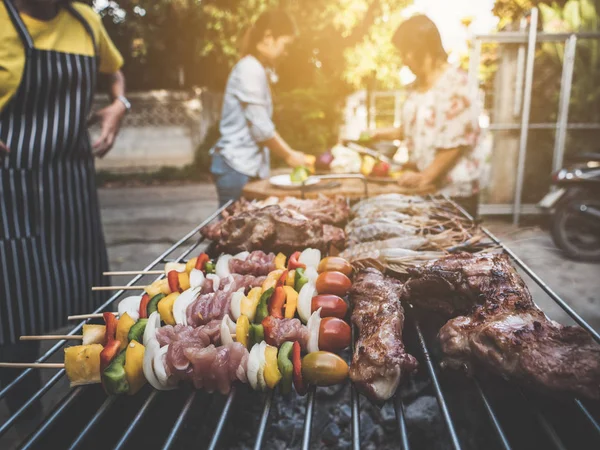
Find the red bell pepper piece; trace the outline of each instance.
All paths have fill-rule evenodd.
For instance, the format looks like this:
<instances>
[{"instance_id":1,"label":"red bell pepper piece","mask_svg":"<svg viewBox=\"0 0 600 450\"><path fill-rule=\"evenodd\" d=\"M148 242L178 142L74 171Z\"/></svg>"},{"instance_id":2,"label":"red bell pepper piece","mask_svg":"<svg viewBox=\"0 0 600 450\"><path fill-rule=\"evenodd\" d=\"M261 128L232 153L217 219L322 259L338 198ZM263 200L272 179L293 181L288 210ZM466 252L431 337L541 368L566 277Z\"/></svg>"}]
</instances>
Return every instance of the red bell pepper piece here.
<instances>
[{"instance_id":1,"label":"red bell pepper piece","mask_svg":"<svg viewBox=\"0 0 600 450\"><path fill-rule=\"evenodd\" d=\"M284 270L282 274L278 280L276 284L276 286L284 286L286 283L288 277L289 271L290 270Z\"/></svg>"},{"instance_id":2,"label":"red bell pepper piece","mask_svg":"<svg viewBox=\"0 0 600 450\"><path fill-rule=\"evenodd\" d=\"M180 288L179 281L179 275L177 271L173 270L171 270L167 275L168 284L171 291L172 292L182 292Z\"/></svg>"},{"instance_id":3,"label":"red bell pepper piece","mask_svg":"<svg viewBox=\"0 0 600 450\"><path fill-rule=\"evenodd\" d=\"M305 264L299 262L298 260L301 254L301 252L297 251L291 255L288 261L288 268L289 270L293 270L299 268L306 268Z\"/></svg>"},{"instance_id":4,"label":"red bell pepper piece","mask_svg":"<svg viewBox=\"0 0 600 450\"><path fill-rule=\"evenodd\" d=\"M107 367L108 367L113 359L120 351L121 342L114 339L107 344L106 344L100 354L100 370L102 374Z\"/></svg>"},{"instance_id":5,"label":"red bell pepper piece","mask_svg":"<svg viewBox=\"0 0 600 450\"><path fill-rule=\"evenodd\" d=\"M117 317L111 312L103 312L103 316L106 326L105 330L104 343L104 347L110 343L115 340L118 321Z\"/></svg>"},{"instance_id":6,"label":"red bell pepper piece","mask_svg":"<svg viewBox=\"0 0 600 450\"><path fill-rule=\"evenodd\" d=\"M148 318L147 311L147 307L150 300L151 300L149 294L145 293L142 297L141 301L140 302L139 313L139 317L142 318Z\"/></svg>"},{"instance_id":7,"label":"red bell pepper piece","mask_svg":"<svg viewBox=\"0 0 600 450\"><path fill-rule=\"evenodd\" d=\"M199 270L204 270L206 264L209 260L209 256L205 253L201 253L197 258L195 268Z\"/></svg>"},{"instance_id":8,"label":"red bell pepper piece","mask_svg":"<svg viewBox=\"0 0 600 450\"><path fill-rule=\"evenodd\" d=\"M271 316L267 316L261 323L263 327L264 333L264 339L267 344L276 346L276 342L273 338L273 333L274 329L277 325L277 319Z\"/></svg>"},{"instance_id":9,"label":"red bell pepper piece","mask_svg":"<svg viewBox=\"0 0 600 450\"><path fill-rule=\"evenodd\" d=\"M302 376L301 363L301 348L299 342L295 341L293 345L292 352L293 374L293 383L297 393L302 396L306 394L307 388L305 384Z\"/></svg>"},{"instance_id":10,"label":"red bell pepper piece","mask_svg":"<svg viewBox=\"0 0 600 450\"><path fill-rule=\"evenodd\" d=\"M285 292L282 285L277 285L268 305L269 315L275 318L280 319L284 319L283 309L286 297Z\"/></svg>"}]
</instances>

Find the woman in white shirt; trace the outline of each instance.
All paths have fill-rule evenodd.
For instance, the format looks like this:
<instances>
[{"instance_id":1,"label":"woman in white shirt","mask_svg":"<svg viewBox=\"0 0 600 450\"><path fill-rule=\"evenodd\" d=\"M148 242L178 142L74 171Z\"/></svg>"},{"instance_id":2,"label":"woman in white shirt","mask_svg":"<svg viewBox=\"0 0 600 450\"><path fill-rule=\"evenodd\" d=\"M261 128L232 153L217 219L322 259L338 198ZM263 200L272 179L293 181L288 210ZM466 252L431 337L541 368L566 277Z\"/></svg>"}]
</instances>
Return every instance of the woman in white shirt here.
<instances>
[{"instance_id":1,"label":"woman in white shirt","mask_svg":"<svg viewBox=\"0 0 600 450\"><path fill-rule=\"evenodd\" d=\"M277 132L272 120L273 108L269 83L270 71L278 59L285 54L287 46L294 40L296 33L295 24L289 15L279 10L272 10L262 14L245 36L243 56L234 67L229 76L224 97L220 126L221 136L212 151L211 171L215 181L221 206L231 199L238 199L241 195L244 185L252 178L266 178L270 171L270 152L274 153L286 162L290 167L310 166L314 158L292 149Z\"/></svg>"},{"instance_id":2,"label":"woman in white shirt","mask_svg":"<svg viewBox=\"0 0 600 450\"><path fill-rule=\"evenodd\" d=\"M411 86L402 110L402 124L400 128L382 129L371 132L372 139L404 140L409 151L409 162L406 167L415 170L406 172L398 181L401 186L417 188L432 185L438 186L440 192L450 196L475 216L477 211L479 190L478 186L479 164L473 153L479 134L476 100L471 94L466 73L459 68L451 66L447 61L447 54L443 47L438 29L427 16L418 15L408 19L400 25L393 37L392 41L399 51L403 62L416 75L416 80Z\"/></svg>"}]
</instances>

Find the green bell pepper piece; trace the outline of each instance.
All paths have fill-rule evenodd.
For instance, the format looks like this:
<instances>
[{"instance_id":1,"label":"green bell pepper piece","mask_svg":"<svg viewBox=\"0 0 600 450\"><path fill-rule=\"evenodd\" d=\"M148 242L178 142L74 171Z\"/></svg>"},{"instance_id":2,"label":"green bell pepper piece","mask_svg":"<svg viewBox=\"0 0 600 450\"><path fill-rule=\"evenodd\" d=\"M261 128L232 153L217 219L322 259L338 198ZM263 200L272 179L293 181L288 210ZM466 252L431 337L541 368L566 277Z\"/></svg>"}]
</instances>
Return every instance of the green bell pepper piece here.
<instances>
[{"instance_id":1,"label":"green bell pepper piece","mask_svg":"<svg viewBox=\"0 0 600 450\"><path fill-rule=\"evenodd\" d=\"M261 296L259 301L255 315L254 323L261 324L264 319L269 315L268 310L268 303L274 292L274 288L270 288L264 292Z\"/></svg>"},{"instance_id":2,"label":"green bell pepper piece","mask_svg":"<svg viewBox=\"0 0 600 450\"><path fill-rule=\"evenodd\" d=\"M216 265L214 261L212 260L210 260L206 262L205 269L206 274L214 274L215 272Z\"/></svg>"},{"instance_id":3,"label":"green bell pepper piece","mask_svg":"<svg viewBox=\"0 0 600 450\"><path fill-rule=\"evenodd\" d=\"M158 311L158 303L161 299L165 297L165 296L166 295L161 293L154 296L149 302L147 308L147 316L150 317L150 315L154 312Z\"/></svg>"},{"instance_id":4,"label":"green bell pepper piece","mask_svg":"<svg viewBox=\"0 0 600 450\"><path fill-rule=\"evenodd\" d=\"M296 268L295 271L294 290L295 288L296 292L300 292L301 288L309 281L305 274L304 275L305 269L301 268Z\"/></svg>"},{"instance_id":5,"label":"green bell pepper piece","mask_svg":"<svg viewBox=\"0 0 600 450\"><path fill-rule=\"evenodd\" d=\"M262 342L264 339L264 328L262 324L251 324L250 327L250 343L249 348L250 348L255 344Z\"/></svg>"},{"instance_id":6,"label":"green bell pepper piece","mask_svg":"<svg viewBox=\"0 0 600 450\"><path fill-rule=\"evenodd\" d=\"M134 340L140 343L144 342L143 341L143 336L148 319L144 318L140 318L130 329L128 335L128 343Z\"/></svg>"},{"instance_id":7,"label":"green bell pepper piece","mask_svg":"<svg viewBox=\"0 0 600 450\"><path fill-rule=\"evenodd\" d=\"M126 356L126 349L124 349L115 357L104 371L102 375L102 380L104 388L109 395L127 394L129 390L129 385L127 379L126 373L124 368Z\"/></svg>"},{"instance_id":8,"label":"green bell pepper piece","mask_svg":"<svg viewBox=\"0 0 600 450\"><path fill-rule=\"evenodd\" d=\"M282 375L282 378L279 385L282 394L287 394L292 391L293 369L293 364L291 360L291 354L293 346L293 342L287 341L280 346L278 354L278 368Z\"/></svg>"}]
</instances>

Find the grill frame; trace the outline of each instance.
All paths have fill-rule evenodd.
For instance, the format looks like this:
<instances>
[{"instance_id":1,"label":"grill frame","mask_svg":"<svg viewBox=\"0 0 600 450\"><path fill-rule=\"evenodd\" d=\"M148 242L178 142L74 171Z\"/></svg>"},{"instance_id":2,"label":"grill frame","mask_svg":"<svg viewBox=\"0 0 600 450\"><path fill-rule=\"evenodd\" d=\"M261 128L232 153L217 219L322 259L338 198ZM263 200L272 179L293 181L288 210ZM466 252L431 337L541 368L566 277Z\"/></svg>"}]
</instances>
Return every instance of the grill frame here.
<instances>
[{"instance_id":1,"label":"grill frame","mask_svg":"<svg viewBox=\"0 0 600 450\"><path fill-rule=\"evenodd\" d=\"M435 362L417 319L409 318L410 325L414 327L420 348L446 429L446 436L454 449L461 449L462 445L437 372ZM482 231L497 245L537 284L580 326L586 330L600 344L600 335L520 259L517 255L483 226ZM73 403L86 390L85 385L72 389L61 401L59 405L41 422L38 428L22 445L22 449L34 448L36 444L52 427L57 419L66 414ZM232 203L228 202L168 249L144 269L149 270L160 264L172 261L179 262L201 245L205 241L202 237L186 248L175 260L167 258L186 243ZM472 382L496 435L500 448L508 450L512 447L492 403L477 378L473 378ZM115 449L126 448L132 435L153 404L163 393L151 389L149 394L115 445ZM198 395L198 391L192 390L187 396L178 415L162 445L163 450L174 448L179 433ZM15 413L0 427L0 438L10 429L18 419L36 400L46 394L66 373L62 368L45 384ZM117 397L107 397L70 445L70 449L79 448L85 439L116 402ZM520 387L516 388L530 407L540 426L557 449L566 448L555 428L535 404ZM411 449L403 399L399 390L392 400L400 437L400 448L407 450ZM207 448L211 450L218 448L219 441L228 418L239 387L234 386L227 397ZM354 385L350 382L352 449L360 449L360 398ZM255 450L262 449L275 393L271 391L264 395L264 402L254 445ZM307 396L302 445L303 450L310 448L313 414L316 407L316 389L313 385ZM600 436L600 425L598 421L581 400L573 398L574 404L590 427ZM25 369L19 376L0 391L0 400L4 397L34 369ZM61 340L35 361L44 362L64 346L67 341ZM98 313L107 310L125 291L117 292L94 312ZM445 199L469 219L474 219L457 204L446 197ZM78 334L87 321L83 321L70 330L69 335ZM144 275L138 275L129 280L128 287L137 282Z\"/></svg>"}]
</instances>

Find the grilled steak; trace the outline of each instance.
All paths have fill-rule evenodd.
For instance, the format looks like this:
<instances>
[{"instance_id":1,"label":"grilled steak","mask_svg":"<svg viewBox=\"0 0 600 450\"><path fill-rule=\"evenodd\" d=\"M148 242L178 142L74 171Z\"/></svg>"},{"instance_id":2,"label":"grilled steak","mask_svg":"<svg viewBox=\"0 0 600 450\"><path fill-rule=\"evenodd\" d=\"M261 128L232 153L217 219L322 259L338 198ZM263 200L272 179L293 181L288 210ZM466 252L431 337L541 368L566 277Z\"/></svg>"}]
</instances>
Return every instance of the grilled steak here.
<instances>
[{"instance_id":1,"label":"grilled steak","mask_svg":"<svg viewBox=\"0 0 600 450\"><path fill-rule=\"evenodd\" d=\"M549 319L535 304L525 284L504 255L473 256L468 254L447 257L410 271L414 278L406 282L403 297L416 306L444 313L452 317L440 330L439 337L445 357L443 365L472 371L475 365L480 364L498 373L505 378L538 388L596 399L600 399L600 346L580 327L563 326Z\"/></svg>"},{"instance_id":2,"label":"grilled steak","mask_svg":"<svg viewBox=\"0 0 600 450\"><path fill-rule=\"evenodd\" d=\"M399 292L402 286L398 281L386 277L380 272L374 269L366 269L356 276L349 297L353 309L352 321L360 331L350 368L350 376L358 389L373 401L381 402L390 398L395 392L403 376L415 371L417 367L417 360L405 351L402 336L404 321L404 312L399 299Z\"/></svg>"},{"instance_id":3,"label":"grilled steak","mask_svg":"<svg viewBox=\"0 0 600 450\"><path fill-rule=\"evenodd\" d=\"M328 249L330 244L342 249L345 239L344 231L330 225L323 225L319 220L310 220L305 216L291 210L284 209L277 205L272 205L259 209L246 211L238 214L232 215L220 222L218 227L214 225L200 230L204 236L216 242L218 250L231 253L242 251L251 251L257 249L288 253L306 248L317 248L324 251Z\"/></svg>"}]
</instances>

